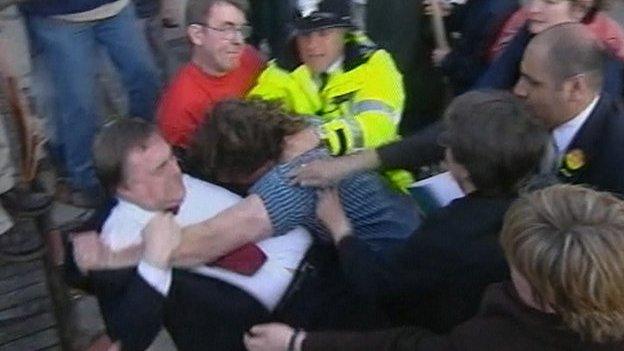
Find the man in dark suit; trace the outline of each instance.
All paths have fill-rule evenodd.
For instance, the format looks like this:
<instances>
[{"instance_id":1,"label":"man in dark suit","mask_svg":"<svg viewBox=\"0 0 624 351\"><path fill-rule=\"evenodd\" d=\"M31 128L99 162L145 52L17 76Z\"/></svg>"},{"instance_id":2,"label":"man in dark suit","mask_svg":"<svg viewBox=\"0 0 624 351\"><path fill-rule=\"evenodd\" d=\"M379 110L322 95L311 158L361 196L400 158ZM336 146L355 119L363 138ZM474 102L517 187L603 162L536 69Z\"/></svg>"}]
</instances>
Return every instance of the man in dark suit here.
<instances>
[{"instance_id":1,"label":"man in dark suit","mask_svg":"<svg viewBox=\"0 0 624 351\"><path fill-rule=\"evenodd\" d=\"M624 116L617 99L601 90L605 57L597 42L583 25L569 23L554 27L535 37L528 46L523 57L520 68L521 76L514 88L515 94L524 99L533 110L536 117L540 118L551 131L553 139L553 147L551 168L564 183L587 184L599 189L624 195Z\"/></svg>"},{"instance_id":2,"label":"man in dark suit","mask_svg":"<svg viewBox=\"0 0 624 351\"><path fill-rule=\"evenodd\" d=\"M117 203L108 216L101 230L100 239L113 256L135 251L123 251L137 246L138 257L129 255L127 267L115 270L92 270L112 267L105 265L91 267L90 281L92 290L97 296L108 332L112 339L120 342L123 350L142 350L148 347L162 327L166 327L180 350L243 350L242 335L254 323L268 320L270 312L275 310L290 283L311 239L303 229L291 231L285 235L260 241L253 245L245 245L208 266L194 263L189 265L174 261L174 253L183 235L189 236L188 228L204 226L204 235L237 235L234 230L221 231L202 222L219 214L240 201L240 197L222 188L182 174L170 147L158 133L154 126L140 120L124 119L104 127L97 136L94 146L94 161L98 175L104 185L117 198ZM77 263L89 262L88 256L98 256L97 252L79 249L75 252ZM75 248L84 248L83 242L76 239ZM237 226L244 227L245 218L240 217ZM181 263L185 269L175 269ZM186 225L183 234L180 225ZM257 262L254 268L247 268Z\"/></svg>"}]
</instances>

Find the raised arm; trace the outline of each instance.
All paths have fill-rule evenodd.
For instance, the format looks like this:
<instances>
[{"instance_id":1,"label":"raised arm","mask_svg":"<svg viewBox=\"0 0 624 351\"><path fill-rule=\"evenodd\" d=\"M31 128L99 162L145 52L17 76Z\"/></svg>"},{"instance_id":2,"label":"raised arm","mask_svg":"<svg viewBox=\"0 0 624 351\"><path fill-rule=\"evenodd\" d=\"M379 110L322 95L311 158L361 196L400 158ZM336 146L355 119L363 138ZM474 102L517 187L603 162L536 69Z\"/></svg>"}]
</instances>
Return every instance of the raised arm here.
<instances>
[{"instance_id":1,"label":"raised arm","mask_svg":"<svg viewBox=\"0 0 624 351\"><path fill-rule=\"evenodd\" d=\"M437 122L428 127L406 138L372 149L365 150L348 155L329 159L317 160L306 164L294 170L290 175L294 183L304 186L326 187L334 184L348 176L358 172L380 168L387 169L404 169L415 171L422 166L439 161L443 158L443 149L437 142L439 136L443 129L443 123Z\"/></svg>"},{"instance_id":2,"label":"raised arm","mask_svg":"<svg viewBox=\"0 0 624 351\"><path fill-rule=\"evenodd\" d=\"M179 267L190 267L212 262L247 243L259 241L272 235L272 227L268 214L260 197L256 195L251 195L235 205L224 210L208 220L182 228L182 240L172 256L172 265ZM74 247L73 254L77 265L83 273L89 271L125 268L137 266L143 254L143 246L134 246L121 250L113 251L104 245L96 232L86 232L75 235L73 239Z\"/></svg>"},{"instance_id":3,"label":"raised arm","mask_svg":"<svg viewBox=\"0 0 624 351\"><path fill-rule=\"evenodd\" d=\"M272 225L267 211L261 198L256 195L250 195L242 201L231 207L224 210L208 220L183 228L182 242L174 254L173 263L177 266L190 266L212 262L231 251L247 243L259 241L272 235Z\"/></svg>"}]
</instances>

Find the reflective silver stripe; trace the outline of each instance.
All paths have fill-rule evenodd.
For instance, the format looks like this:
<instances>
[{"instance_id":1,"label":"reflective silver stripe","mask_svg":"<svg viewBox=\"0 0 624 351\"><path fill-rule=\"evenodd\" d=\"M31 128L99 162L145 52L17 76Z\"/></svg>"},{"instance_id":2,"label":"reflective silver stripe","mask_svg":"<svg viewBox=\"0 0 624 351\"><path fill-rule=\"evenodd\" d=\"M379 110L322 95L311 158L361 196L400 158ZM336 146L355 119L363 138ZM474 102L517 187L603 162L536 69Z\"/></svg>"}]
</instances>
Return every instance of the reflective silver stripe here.
<instances>
[{"instance_id":1,"label":"reflective silver stripe","mask_svg":"<svg viewBox=\"0 0 624 351\"><path fill-rule=\"evenodd\" d=\"M354 116L365 112L375 112L382 113L386 115L391 119L394 124L398 124L400 121L400 114L396 113L394 109L390 106L378 100L364 100L358 102L353 105L351 109Z\"/></svg>"},{"instance_id":2,"label":"reflective silver stripe","mask_svg":"<svg viewBox=\"0 0 624 351\"><path fill-rule=\"evenodd\" d=\"M352 138L352 148L359 148L363 147L364 143L362 129L358 121L351 117L351 118L347 117L341 119L349 130Z\"/></svg>"}]
</instances>

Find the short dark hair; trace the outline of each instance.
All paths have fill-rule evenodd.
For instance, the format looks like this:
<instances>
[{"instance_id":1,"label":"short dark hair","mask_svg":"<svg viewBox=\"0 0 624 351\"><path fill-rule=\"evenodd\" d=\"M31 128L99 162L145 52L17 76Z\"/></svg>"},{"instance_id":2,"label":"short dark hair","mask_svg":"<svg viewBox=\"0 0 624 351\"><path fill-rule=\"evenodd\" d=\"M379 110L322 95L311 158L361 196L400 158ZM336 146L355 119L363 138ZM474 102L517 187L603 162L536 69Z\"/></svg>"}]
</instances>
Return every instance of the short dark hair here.
<instances>
[{"instance_id":1,"label":"short dark hair","mask_svg":"<svg viewBox=\"0 0 624 351\"><path fill-rule=\"evenodd\" d=\"M284 137L298 132L304 129L307 125L303 118L291 116L283 111L280 103L264 101L259 99L245 100L234 99L220 102L216 105L196 134L190 149L190 158L201 178L215 180L220 178L241 177L246 177L252 174L270 161L278 161L282 153Z\"/></svg>"},{"instance_id":2,"label":"short dark hair","mask_svg":"<svg viewBox=\"0 0 624 351\"><path fill-rule=\"evenodd\" d=\"M94 140L93 147L93 159L96 174L102 185L109 193L114 194L117 188L125 179L125 166L130 151L137 147L146 148L146 141L152 136L158 133L155 125L138 118L122 118L106 125L99 131Z\"/></svg>"},{"instance_id":3,"label":"short dark hair","mask_svg":"<svg viewBox=\"0 0 624 351\"><path fill-rule=\"evenodd\" d=\"M585 25L577 23L564 23L552 27L537 35L533 40L537 45L541 45L545 50L546 55L545 64L549 72L559 85L565 80L578 74L586 74L593 89L598 90L601 88L604 74L604 70L607 54L599 42L589 31Z\"/></svg>"},{"instance_id":4,"label":"short dark hair","mask_svg":"<svg viewBox=\"0 0 624 351\"><path fill-rule=\"evenodd\" d=\"M219 3L224 3L229 4L237 8L243 12L247 13L249 9L249 4L248 0L188 0L186 7L185 16L185 21L187 26L194 24L204 24L206 15L208 15L212 9L215 4Z\"/></svg>"},{"instance_id":5,"label":"short dark hair","mask_svg":"<svg viewBox=\"0 0 624 351\"><path fill-rule=\"evenodd\" d=\"M544 126L530 115L523 102L508 91L474 91L466 93L454 99L446 111L445 122L446 129L441 138L441 142L452 151L455 160L466 168L472 182L481 193L495 196L516 193L524 181L529 179L538 166L545 152L549 139L549 133Z\"/></svg>"}]
</instances>

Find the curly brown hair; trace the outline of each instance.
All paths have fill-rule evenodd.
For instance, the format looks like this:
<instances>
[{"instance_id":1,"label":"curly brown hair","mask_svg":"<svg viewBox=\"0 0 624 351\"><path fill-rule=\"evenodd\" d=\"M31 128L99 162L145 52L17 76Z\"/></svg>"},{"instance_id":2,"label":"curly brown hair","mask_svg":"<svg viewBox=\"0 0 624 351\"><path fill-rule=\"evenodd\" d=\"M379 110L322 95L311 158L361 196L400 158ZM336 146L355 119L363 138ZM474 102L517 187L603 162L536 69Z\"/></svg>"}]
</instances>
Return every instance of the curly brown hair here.
<instances>
[{"instance_id":1,"label":"curly brown hair","mask_svg":"<svg viewBox=\"0 0 624 351\"><path fill-rule=\"evenodd\" d=\"M190 148L190 159L200 177L211 180L227 181L248 177L271 161L278 161L282 153L284 137L294 134L306 128L307 124L302 117L292 116L283 111L279 103L254 99L248 100L232 99L218 103L198 131Z\"/></svg>"}]
</instances>

